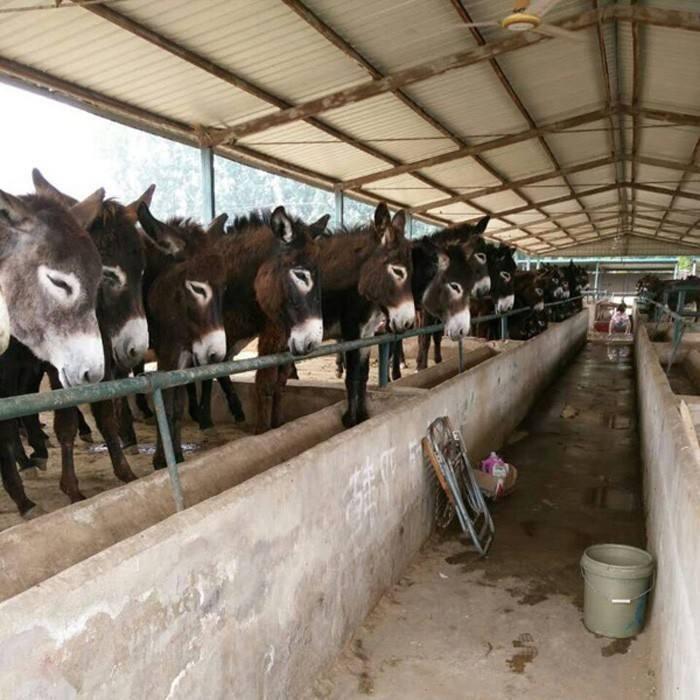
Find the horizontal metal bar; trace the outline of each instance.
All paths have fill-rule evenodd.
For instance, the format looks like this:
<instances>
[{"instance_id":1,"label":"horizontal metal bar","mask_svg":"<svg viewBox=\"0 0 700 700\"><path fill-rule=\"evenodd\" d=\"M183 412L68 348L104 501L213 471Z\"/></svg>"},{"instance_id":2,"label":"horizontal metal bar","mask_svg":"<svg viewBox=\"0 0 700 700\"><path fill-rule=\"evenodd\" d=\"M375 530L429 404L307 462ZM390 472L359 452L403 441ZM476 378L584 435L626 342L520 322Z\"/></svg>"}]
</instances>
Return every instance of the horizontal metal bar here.
<instances>
[{"instance_id":1,"label":"horizontal metal bar","mask_svg":"<svg viewBox=\"0 0 700 700\"><path fill-rule=\"evenodd\" d=\"M300 356L287 352L219 363L205 366L164 372L158 371L150 372L134 377L39 393L14 396L0 399L0 420L7 420L37 413L118 398L138 393L148 393L201 381L303 361L375 345L381 345L416 336L430 334L444 330L443 324L437 324L421 328L415 328L400 334L383 334L368 338L323 345L310 353ZM499 315L495 314L472 318L473 324L499 319L503 316L514 316L531 310L528 306ZM583 297L574 297L570 299L544 305L549 306L572 302Z\"/></svg>"}]
</instances>

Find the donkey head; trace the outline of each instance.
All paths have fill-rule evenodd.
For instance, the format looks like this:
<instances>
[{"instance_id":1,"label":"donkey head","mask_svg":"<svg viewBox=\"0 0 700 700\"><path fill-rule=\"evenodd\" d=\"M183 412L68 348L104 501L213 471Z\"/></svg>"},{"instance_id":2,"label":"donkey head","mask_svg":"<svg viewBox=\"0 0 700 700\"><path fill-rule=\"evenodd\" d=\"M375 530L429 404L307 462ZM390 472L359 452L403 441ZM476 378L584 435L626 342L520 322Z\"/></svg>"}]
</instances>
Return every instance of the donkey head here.
<instances>
[{"instance_id":1,"label":"donkey head","mask_svg":"<svg viewBox=\"0 0 700 700\"><path fill-rule=\"evenodd\" d=\"M99 253L86 231L100 212L105 191L99 190L85 200L68 209L52 198L33 194L18 198L0 191L0 287L10 309L11 333L39 358L52 364L58 371L62 384L67 387L100 380L104 373L104 352L95 312L101 269Z\"/></svg>"},{"instance_id":2,"label":"donkey head","mask_svg":"<svg viewBox=\"0 0 700 700\"><path fill-rule=\"evenodd\" d=\"M319 346L323 337L323 327L321 307L321 288L318 264L318 246L314 238L324 232L327 221L326 216L310 226L302 221L287 214L283 206L279 206L271 213L269 221L270 228L279 242L271 256L260 265L254 283L256 298L261 308L268 317L280 323L288 337L288 348L294 354L305 354Z\"/></svg>"},{"instance_id":3,"label":"donkey head","mask_svg":"<svg viewBox=\"0 0 700 700\"><path fill-rule=\"evenodd\" d=\"M471 263L471 252L461 245L448 245L439 248L437 254L437 271L423 294L422 303L426 310L445 324L445 332L454 341L469 334L470 327L470 299L475 280L475 270Z\"/></svg>"},{"instance_id":4,"label":"donkey head","mask_svg":"<svg viewBox=\"0 0 700 700\"><path fill-rule=\"evenodd\" d=\"M222 303L225 280L223 260L216 253L204 253L194 257L182 266L180 281L182 285L180 292L183 298L188 337L191 344L191 350L195 365L199 366L224 361L226 353L226 336L224 328Z\"/></svg>"},{"instance_id":5,"label":"donkey head","mask_svg":"<svg viewBox=\"0 0 700 700\"><path fill-rule=\"evenodd\" d=\"M415 308L411 284L412 268L412 252L410 242L405 239L404 232L406 217L402 209L391 218L387 205L382 202L376 208L374 218L374 233L377 245L375 250L362 266L359 277L358 290L361 295L381 308L387 319L389 328L394 332L402 332L411 327L415 320Z\"/></svg>"},{"instance_id":6,"label":"donkey head","mask_svg":"<svg viewBox=\"0 0 700 700\"><path fill-rule=\"evenodd\" d=\"M112 356L118 367L129 370L141 361L148 347L149 336L143 301L142 283L145 261L140 236L136 229L137 212L141 202L149 204L155 187L151 185L144 194L127 207L113 200L103 202L102 210L88 229L100 255L102 264L102 280L98 292L97 317L104 337L109 340ZM76 201L55 188L35 169L32 173L37 194L51 196L68 205Z\"/></svg>"},{"instance_id":7,"label":"donkey head","mask_svg":"<svg viewBox=\"0 0 700 700\"><path fill-rule=\"evenodd\" d=\"M496 313L501 314L506 313L514 307L514 276L516 265L513 255L513 249L507 246L488 244L487 254L489 271L491 282L491 293Z\"/></svg>"}]
</instances>

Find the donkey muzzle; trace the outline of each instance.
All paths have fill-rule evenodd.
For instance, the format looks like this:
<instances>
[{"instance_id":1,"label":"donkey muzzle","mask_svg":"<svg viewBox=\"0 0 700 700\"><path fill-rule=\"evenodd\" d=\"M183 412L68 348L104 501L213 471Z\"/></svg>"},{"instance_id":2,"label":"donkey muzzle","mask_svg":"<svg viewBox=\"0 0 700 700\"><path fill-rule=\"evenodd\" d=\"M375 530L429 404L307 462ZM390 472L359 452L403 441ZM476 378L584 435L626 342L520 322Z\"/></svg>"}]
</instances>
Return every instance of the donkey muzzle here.
<instances>
[{"instance_id":1,"label":"donkey muzzle","mask_svg":"<svg viewBox=\"0 0 700 700\"><path fill-rule=\"evenodd\" d=\"M450 316L445 326L445 331L447 335L451 340L455 341L467 336L470 330L471 317L469 307L467 307L460 312Z\"/></svg>"},{"instance_id":2,"label":"donkey muzzle","mask_svg":"<svg viewBox=\"0 0 700 700\"><path fill-rule=\"evenodd\" d=\"M307 354L316 348L321 344L323 337L323 323L321 318L309 318L303 322L292 327L288 342L288 346L291 353L297 355Z\"/></svg>"},{"instance_id":3,"label":"donkey muzzle","mask_svg":"<svg viewBox=\"0 0 700 700\"><path fill-rule=\"evenodd\" d=\"M101 381L104 375L104 350L100 334L76 334L67 338L62 338L59 342L53 343L49 359L58 372L61 383L65 388Z\"/></svg>"},{"instance_id":4,"label":"donkey muzzle","mask_svg":"<svg viewBox=\"0 0 700 700\"><path fill-rule=\"evenodd\" d=\"M149 344L149 336L146 318L142 316L129 319L111 339L113 357L120 367L127 370L132 368L142 361Z\"/></svg>"},{"instance_id":5,"label":"donkey muzzle","mask_svg":"<svg viewBox=\"0 0 700 700\"><path fill-rule=\"evenodd\" d=\"M510 294L503 297L499 297L496 304L496 314L503 314L508 312L512 310L514 305L514 295Z\"/></svg>"},{"instance_id":6,"label":"donkey muzzle","mask_svg":"<svg viewBox=\"0 0 700 700\"><path fill-rule=\"evenodd\" d=\"M476 297L481 297L485 296L490 293L491 287L491 280L488 274L478 280L474 285L472 290Z\"/></svg>"},{"instance_id":7,"label":"donkey muzzle","mask_svg":"<svg viewBox=\"0 0 700 700\"><path fill-rule=\"evenodd\" d=\"M226 353L226 335L224 329L220 328L208 332L192 343L192 351L196 365L199 366L221 362L225 359Z\"/></svg>"},{"instance_id":8,"label":"donkey muzzle","mask_svg":"<svg viewBox=\"0 0 700 700\"><path fill-rule=\"evenodd\" d=\"M399 333L409 329L415 324L415 306L412 298L409 300L405 301L394 307L388 307L388 317L390 330L395 333Z\"/></svg>"}]
</instances>

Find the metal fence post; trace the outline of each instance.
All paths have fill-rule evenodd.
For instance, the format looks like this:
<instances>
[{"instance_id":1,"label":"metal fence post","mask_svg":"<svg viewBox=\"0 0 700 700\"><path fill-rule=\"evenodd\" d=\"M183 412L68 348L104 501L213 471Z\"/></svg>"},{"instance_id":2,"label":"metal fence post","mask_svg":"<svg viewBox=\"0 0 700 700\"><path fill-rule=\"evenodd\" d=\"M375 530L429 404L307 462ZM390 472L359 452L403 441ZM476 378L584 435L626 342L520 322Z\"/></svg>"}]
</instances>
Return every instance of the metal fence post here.
<instances>
[{"instance_id":1,"label":"metal fence post","mask_svg":"<svg viewBox=\"0 0 700 700\"><path fill-rule=\"evenodd\" d=\"M335 190L335 200L336 226L341 227L344 225L344 194L342 190Z\"/></svg>"},{"instance_id":2,"label":"metal fence post","mask_svg":"<svg viewBox=\"0 0 700 700\"><path fill-rule=\"evenodd\" d=\"M157 420L158 428L173 492L174 499L177 511L184 511L184 500L179 476L179 472L175 457L171 435L161 389L156 387L153 392L153 401Z\"/></svg>"},{"instance_id":3,"label":"metal fence post","mask_svg":"<svg viewBox=\"0 0 700 700\"><path fill-rule=\"evenodd\" d=\"M215 215L215 188L214 165L214 156L212 148L203 148L200 150L201 158L202 192L203 219L205 223L212 221Z\"/></svg>"},{"instance_id":4,"label":"metal fence post","mask_svg":"<svg viewBox=\"0 0 700 700\"><path fill-rule=\"evenodd\" d=\"M501 340L505 340L508 339L508 317L504 314L500 319L500 330Z\"/></svg>"},{"instance_id":5,"label":"metal fence post","mask_svg":"<svg viewBox=\"0 0 700 700\"><path fill-rule=\"evenodd\" d=\"M390 345L389 341L379 345L378 353L379 355L379 387L387 387L389 380L389 365Z\"/></svg>"}]
</instances>

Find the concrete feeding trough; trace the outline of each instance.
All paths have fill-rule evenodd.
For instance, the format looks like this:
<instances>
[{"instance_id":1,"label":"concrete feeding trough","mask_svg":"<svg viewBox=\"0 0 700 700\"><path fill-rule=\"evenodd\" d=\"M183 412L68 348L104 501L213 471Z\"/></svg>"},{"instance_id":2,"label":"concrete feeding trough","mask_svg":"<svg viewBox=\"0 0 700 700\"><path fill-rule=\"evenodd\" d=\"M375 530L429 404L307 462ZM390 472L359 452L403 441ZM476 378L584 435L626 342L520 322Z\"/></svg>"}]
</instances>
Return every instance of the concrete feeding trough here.
<instances>
[{"instance_id":1,"label":"concrete feeding trough","mask_svg":"<svg viewBox=\"0 0 700 700\"><path fill-rule=\"evenodd\" d=\"M340 430L341 404L334 404L263 435L246 438L195 458L181 467L186 509L176 514L166 475L158 473L0 534L0 556L14 565L0 568L0 648L6 671L0 678L0 694L66 695L78 685L85 696L131 697L144 691L164 697L176 682L180 694L195 694L205 688L210 696L295 697L330 662L389 585L396 581L432 531L435 481L421 454L420 443L428 424L438 415L446 415L461 429L474 460L499 447L528 412L534 401L586 339L587 313L583 312L527 342L505 346L502 352L480 351L481 362L428 388L400 384L372 394L372 419L350 430ZM152 663L154 649L162 649L157 666Z\"/></svg>"}]
</instances>

